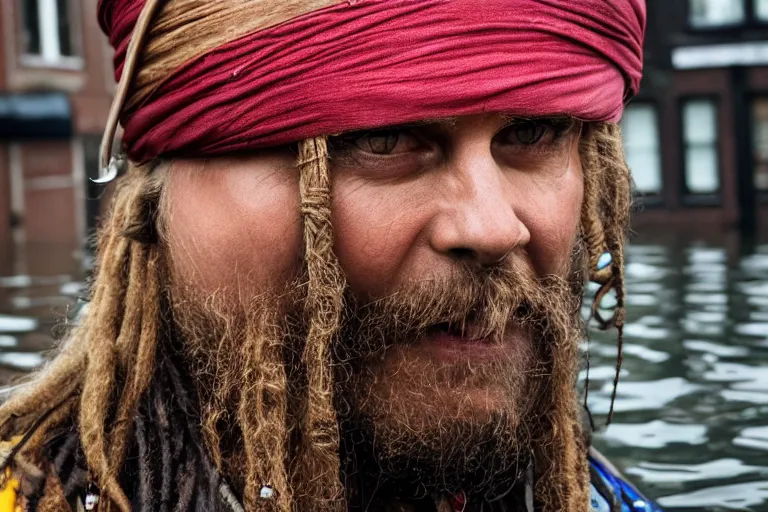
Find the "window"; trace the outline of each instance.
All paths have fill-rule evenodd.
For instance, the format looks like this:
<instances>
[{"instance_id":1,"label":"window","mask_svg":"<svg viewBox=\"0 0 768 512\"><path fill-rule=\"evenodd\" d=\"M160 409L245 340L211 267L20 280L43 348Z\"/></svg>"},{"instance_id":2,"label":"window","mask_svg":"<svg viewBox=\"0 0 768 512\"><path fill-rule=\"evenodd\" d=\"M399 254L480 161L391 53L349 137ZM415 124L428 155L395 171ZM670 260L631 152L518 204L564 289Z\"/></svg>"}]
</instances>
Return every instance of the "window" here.
<instances>
[{"instance_id":1,"label":"window","mask_svg":"<svg viewBox=\"0 0 768 512\"><path fill-rule=\"evenodd\" d=\"M768 0L754 0L754 13L757 20L762 21L768 21Z\"/></svg>"},{"instance_id":2,"label":"window","mask_svg":"<svg viewBox=\"0 0 768 512\"><path fill-rule=\"evenodd\" d=\"M73 38L72 20L73 16L72 8L73 4L72 0L20 0L21 4L22 24L22 52L27 62L58 65L79 62Z\"/></svg>"},{"instance_id":3,"label":"window","mask_svg":"<svg viewBox=\"0 0 768 512\"><path fill-rule=\"evenodd\" d=\"M658 118L656 110L653 105L638 103L633 103L626 108L622 121L622 130L624 146L627 162L632 172L637 191L643 194L659 194L662 188L661 167L658 128Z\"/></svg>"},{"instance_id":4,"label":"window","mask_svg":"<svg viewBox=\"0 0 768 512\"><path fill-rule=\"evenodd\" d=\"M745 21L745 17L744 0L689 0L689 22L692 27L699 28L705 28L725 26L740 24Z\"/></svg>"},{"instance_id":5,"label":"window","mask_svg":"<svg viewBox=\"0 0 768 512\"><path fill-rule=\"evenodd\" d=\"M754 166L754 186L756 191L765 193L768 192L768 98L760 98L755 100L752 113L753 121L753 144Z\"/></svg>"},{"instance_id":6,"label":"window","mask_svg":"<svg viewBox=\"0 0 768 512\"><path fill-rule=\"evenodd\" d=\"M714 101L707 99L694 99L684 102L682 112L682 129L683 133L685 162L684 167L685 186L689 194L710 194L717 193L720 188L719 158L717 144L717 106Z\"/></svg>"}]
</instances>

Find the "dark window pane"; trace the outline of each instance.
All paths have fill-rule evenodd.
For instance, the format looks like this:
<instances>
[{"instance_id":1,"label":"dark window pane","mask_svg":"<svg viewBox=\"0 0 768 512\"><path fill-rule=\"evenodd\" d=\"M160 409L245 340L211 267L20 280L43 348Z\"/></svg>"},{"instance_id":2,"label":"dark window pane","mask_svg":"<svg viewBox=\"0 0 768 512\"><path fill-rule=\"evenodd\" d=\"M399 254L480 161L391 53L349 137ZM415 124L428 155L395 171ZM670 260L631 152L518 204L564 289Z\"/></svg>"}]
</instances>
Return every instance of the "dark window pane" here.
<instances>
[{"instance_id":1,"label":"dark window pane","mask_svg":"<svg viewBox=\"0 0 768 512\"><path fill-rule=\"evenodd\" d=\"M27 54L41 54L41 48L39 14L38 0L21 0L22 28L22 38L21 45L22 53Z\"/></svg>"},{"instance_id":2,"label":"dark window pane","mask_svg":"<svg viewBox=\"0 0 768 512\"><path fill-rule=\"evenodd\" d=\"M70 7L70 0L56 0L58 19L58 32L60 48L60 54L63 56L71 56L75 55L75 49L72 40L72 15Z\"/></svg>"}]
</instances>

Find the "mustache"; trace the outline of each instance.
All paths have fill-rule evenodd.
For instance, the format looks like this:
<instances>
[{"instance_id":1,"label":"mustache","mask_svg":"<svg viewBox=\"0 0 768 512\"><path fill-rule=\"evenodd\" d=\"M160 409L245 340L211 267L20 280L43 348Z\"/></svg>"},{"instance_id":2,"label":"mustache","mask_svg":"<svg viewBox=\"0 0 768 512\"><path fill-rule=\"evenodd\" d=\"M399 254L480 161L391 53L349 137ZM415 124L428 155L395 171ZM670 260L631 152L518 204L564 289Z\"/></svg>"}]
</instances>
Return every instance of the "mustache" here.
<instances>
[{"instance_id":1,"label":"mustache","mask_svg":"<svg viewBox=\"0 0 768 512\"><path fill-rule=\"evenodd\" d=\"M378 353L391 345L413 343L436 326L459 333L472 332L474 337L500 339L512 323L536 330L545 326L554 309L569 307L571 297L568 281L556 276L537 277L531 267L518 259L510 259L491 267L481 268L468 264L457 264L449 274L411 282L395 292L384 297L363 302L348 291L346 299L347 306L342 328L342 345L355 345L346 356Z\"/></svg>"}]
</instances>

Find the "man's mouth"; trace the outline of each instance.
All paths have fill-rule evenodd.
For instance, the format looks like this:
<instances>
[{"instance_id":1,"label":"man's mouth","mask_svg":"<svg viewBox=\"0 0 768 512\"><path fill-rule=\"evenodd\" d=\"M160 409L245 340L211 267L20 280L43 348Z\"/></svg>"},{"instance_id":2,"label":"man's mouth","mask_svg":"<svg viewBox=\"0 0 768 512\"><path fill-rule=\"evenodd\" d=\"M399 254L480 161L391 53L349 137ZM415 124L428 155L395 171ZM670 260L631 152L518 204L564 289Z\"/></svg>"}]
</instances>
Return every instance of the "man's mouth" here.
<instances>
[{"instance_id":1,"label":"man's mouth","mask_svg":"<svg viewBox=\"0 0 768 512\"><path fill-rule=\"evenodd\" d=\"M442 322L434 325L426 330L425 341L453 343L483 343L489 341L488 333L483 330L475 322L467 322L462 325L458 325L446 322Z\"/></svg>"},{"instance_id":2,"label":"man's mouth","mask_svg":"<svg viewBox=\"0 0 768 512\"><path fill-rule=\"evenodd\" d=\"M499 357L505 349L494 334L483 328L476 322L468 322L458 325L445 322L436 324L427 329L420 344L429 353L446 362L462 359L462 360L491 359Z\"/></svg>"}]
</instances>

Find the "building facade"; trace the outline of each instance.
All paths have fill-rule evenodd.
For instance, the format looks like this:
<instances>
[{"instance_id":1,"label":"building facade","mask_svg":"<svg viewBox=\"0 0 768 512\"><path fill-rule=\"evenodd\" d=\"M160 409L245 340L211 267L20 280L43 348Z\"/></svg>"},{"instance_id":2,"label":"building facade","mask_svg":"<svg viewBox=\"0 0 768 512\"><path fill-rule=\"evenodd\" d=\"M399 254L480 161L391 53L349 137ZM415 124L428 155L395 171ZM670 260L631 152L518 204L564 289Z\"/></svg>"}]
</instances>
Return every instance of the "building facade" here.
<instances>
[{"instance_id":1,"label":"building facade","mask_svg":"<svg viewBox=\"0 0 768 512\"><path fill-rule=\"evenodd\" d=\"M740 228L745 231L768 230L768 0L647 0L649 17L646 38L646 69L641 92L629 105L622 120L626 153L639 192L642 211L635 216L635 224L680 223L698 225L705 229Z\"/></svg>"},{"instance_id":2,"label":"building facade","mask_svg":"<svg viewBox=\"0 0 768 512\"><path fill-rule=\"evenodd\" d=\"M97 0L0 0L0 270L23 274L39 270L48 273L53 269L33 268L53 265L56 258L46 256L53 252L77 250L83 246L88 226L98 208L97 189L89 185L88 176L96 176L98 147L114 89L110 50L97 24L96 9ZM8 269L9 261L17 267ZM39 249L42 244L51 249Z\"/></svg>"}]
</instances>

